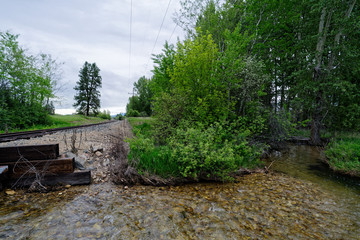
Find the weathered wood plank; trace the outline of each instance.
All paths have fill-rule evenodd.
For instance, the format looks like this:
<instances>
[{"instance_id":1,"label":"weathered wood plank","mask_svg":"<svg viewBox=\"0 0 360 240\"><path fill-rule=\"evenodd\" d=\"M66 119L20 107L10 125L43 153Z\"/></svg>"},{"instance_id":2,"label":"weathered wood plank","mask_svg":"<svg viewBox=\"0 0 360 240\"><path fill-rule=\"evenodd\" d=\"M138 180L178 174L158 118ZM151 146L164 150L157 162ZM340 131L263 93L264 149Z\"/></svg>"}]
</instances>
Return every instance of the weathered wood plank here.
<instances>
[{"instance_id":1,"label":"weathered wood plank","mask_svg":"<svg viewBox=\"0 0 360 240\"><path fill-rule=\"evenodd\" d=\"M0 166L0 175L1 175L7 172L8 170L8 166L7 165L5 166Z\"/></svg>"},{"instance_id":2,"label":"weathered wood plank","mask_svg":"<svg viewBox=\"0 0 360 240\"><path fill-rule=\"evenodd\" d=\"M1 192L3 188L2 185L2 181L6 172L8 171L8 166L0 166L0 190Z\"/></svg>"},{"instance_id":3,"label":"weathered wood plank","mask_svg":"<svg viewBox=\"0 0 360 240\"><path fill-rule=\"evenodd\" d=\"M4 163L8 166L9 170L8 174L10 178L16 178L20 177L24 175L28 176L29 175L33 175L37 173L45 174L50 173L70 173L74 171L75 163L74 158L64 158L62 159L42 160L30 161L32 162L27 161L25 162L23 161Z\"/></svg>"},{"instance_id":4,"label":"weathered wood plank","mask_svg":"<svg viewBox=\"0 0 360 240\"><path fill-rule=\"evenodd\" d=\"M30 161L35 160L41 160L56 159L59 155L59 144L52 144L48 145L34 145L24 146L4 147L0 147L0 163L9 162L15 162L21 158L21 156Z\"/></svg>"},{"instance_id":5,"label":"weathered wood plank","mask_svg":"<svg viewBox=\"0 0 360 240\"><path fill-rule=\"evenodd\" d=\"M91 171L80 171L82 172L65 173L53 175L45 175L41 181L41 184L45 186L64 185L87 185L91 183ZM14 179L9 179L5 182L8 186L13 187L29 187L33 183L36 178L34 177L30 177L26 178Z\"/></svg>"}]
</instances>

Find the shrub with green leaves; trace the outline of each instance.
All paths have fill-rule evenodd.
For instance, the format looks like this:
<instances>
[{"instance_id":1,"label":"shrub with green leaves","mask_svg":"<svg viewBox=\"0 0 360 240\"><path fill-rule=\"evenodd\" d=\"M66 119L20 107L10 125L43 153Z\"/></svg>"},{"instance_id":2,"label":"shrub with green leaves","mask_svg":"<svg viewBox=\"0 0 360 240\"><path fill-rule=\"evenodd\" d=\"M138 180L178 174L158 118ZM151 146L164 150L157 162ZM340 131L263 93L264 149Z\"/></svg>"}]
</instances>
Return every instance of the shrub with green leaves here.
<instances>
[{"instance_id":1,"label":"shrub with green leaves","mask_svg":"<svg viewBox=\"0 0 360 240\"><path fill-rule=\"evenodd\" d=\"M179 171L183 177L190 177L196 180L202 178L207 179L231 180L230 173L237 170L242 167L252 167L257 166L260 152L254 147L250 146L246 140L246 136L250 133L248 131L240 132L232 132L225 126L219 123L215 123L207 128L200 126L181 129L177 129L175 135L170 138L169 145L172 150L172 158L176 159L179 166Z\"/></svg>"},{"instance_id":2,"label":"shrub with green leaves","mask_svg":"<svg viewBox=\"0 0 360 240\"><path fill-rule=\"evenodd\" d=\"M127 111L126 116L127 117L139 117L140 113L136 110L131 109Z\"/></svg>"},{"instance_id":3,"label":"shrub with green leaves","mask_svg":"<svg viewBox=\"0 0 360 240\"><path fill-rule=\"evenodd\" d=\"M146 171L164 177L183 177L195 180L204 179L210 179L226 181L231 179L230 174L242 167L249 168L258 166L259 162L260 150L248 143L246 137L251 133L248 131L239 131L235 124L223 123L215 123L207 127L201 124L193 125L188 122L182 122L171 137L167 138L167 143L163 145L156 145L154 140L151 136L151 125L145 123L134 127L135 138L129 140L130 146L129 161L141 173Z\"/></svg>"},{"instance_id":4,"label":"shrub with green leaves","mask_svg":"<svg viewBox=\"0 0 360 240\"><path fill-rule=\"evenodd\" d=\"M106 119L111 120L110 110L109 112L109 110L105 110L102 112L100 112L97 116L103 119Z\"/></svg>"}]
</instances>

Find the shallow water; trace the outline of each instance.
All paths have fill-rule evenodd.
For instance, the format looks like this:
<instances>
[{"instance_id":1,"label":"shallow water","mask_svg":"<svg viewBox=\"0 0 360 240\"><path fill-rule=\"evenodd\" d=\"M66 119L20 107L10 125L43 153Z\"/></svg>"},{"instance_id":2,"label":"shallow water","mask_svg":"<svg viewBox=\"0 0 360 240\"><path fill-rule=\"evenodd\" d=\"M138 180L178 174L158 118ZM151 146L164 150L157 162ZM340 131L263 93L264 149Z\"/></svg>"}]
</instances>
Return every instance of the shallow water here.
<instances>
[{"instance_id":1,"label":"shallow water","mask_svg":"<svg viewBox=\"0 0 360 240\"><path fill-rule=\"evenodd\" d=\"M303 159L314 158L308 165L313 165L319 155L311 149L300 147L291 148L288 154L296 163L287 160L286 154L276 158L271 168L281 170L282 162L287 161L286 165L289 173L254 174L239 178L239 182L226 184L214 183L193 184L174 187L159 187L137 186L126 189L122 186L116 186L110 183L96 184L90 186L74 187L64 190L45 194L39 193L28 193L18 190L15 195L10 196L0 193L0 239L147 239L345 239L357 239L360 234L360 212L359 189L354 185L349 186L317 174L311 174L309 168L304 167L306 174L296 166L301 161L296 155L311 151Z\"/></svg>"}]
</instances>

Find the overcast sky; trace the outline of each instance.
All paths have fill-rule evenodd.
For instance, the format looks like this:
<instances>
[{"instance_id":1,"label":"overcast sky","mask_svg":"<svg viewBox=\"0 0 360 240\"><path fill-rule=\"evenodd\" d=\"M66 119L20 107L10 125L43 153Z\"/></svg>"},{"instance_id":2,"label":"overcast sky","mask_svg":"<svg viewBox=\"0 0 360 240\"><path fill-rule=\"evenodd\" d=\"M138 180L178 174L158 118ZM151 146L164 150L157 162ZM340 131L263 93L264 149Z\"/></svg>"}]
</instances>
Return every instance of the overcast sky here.
<instances>
[{"instance_id":1,"label":"overcast sky","mask_svg":"<svg viewBox=\"0 0 360 240\"><path fill-rule=\"evenodd\" d=\"M109 110L114 114L124 111L134 83L143 75L150 77L153 63L150 59L153 48L155 54L160 53L166 40L172 43L176 43L178 37L184 40L184 33L173 21L174 12L180 8L179 0L171 0L165 20L156 45L155 41L170 0L132 0L132 23L131 60L129 69L130 26L131 0L17 0L0 0L1 4L0 25L0 31L10 30L14 34L20 34L19 41L22 46L28 49L31 54L43 53L50 54L59 62L64 62L61 84L65 84L63 90L57 94L61 100L56 106L56 113L73 113L72 105L75 92L73 89L78 79L78 72L86 60L91 63L95 62L101 71L102 80L101 99L101 108Z\"/></svg>"}]
</instances>

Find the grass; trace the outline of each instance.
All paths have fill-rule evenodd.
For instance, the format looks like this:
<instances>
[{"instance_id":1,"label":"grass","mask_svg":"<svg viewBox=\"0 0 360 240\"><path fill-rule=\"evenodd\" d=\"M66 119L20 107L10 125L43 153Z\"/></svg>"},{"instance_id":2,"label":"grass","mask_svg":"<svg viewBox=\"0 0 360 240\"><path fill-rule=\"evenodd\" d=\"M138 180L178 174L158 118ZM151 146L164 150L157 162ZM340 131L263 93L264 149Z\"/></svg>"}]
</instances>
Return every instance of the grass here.
<instances>
[{"instance_id":1,"label":"grass","mask_svg":"<svg viewBox=\"0 0 360 240\"><path fill-rule=\"evenodd\" d=\"M327 133L326 137L332 138L330 144L326 147L325 152L328 162L331 168L335 170L349 175L356 176L360 177L360 134L356 132L347 132L341 131L343 132L337 132Z\"/></svg>"},{"instance_id":2,"label":"grass","mask_svg":"<svg viewBox=\"0 0 360 240\"><path fill-rule=\"evenodd\" d=\"M330 167L336 171L337 171L351 175L360 177L360 138L353 137L347 137L342 139L338 139L334 140L326 147L325 154L328 160Z\"/></svg>"},{"instance_id":3,"label":"grass","mask_svg":"<svg viewBox=\"0 0 360 240\"><path fill-rule=\"evenodd\" d=\"M148 173L153 174L165 178L178 176L178 166L176 162L171 159L171 151L168 146L155 146L153 137L153 125L157 119L149 117L129 117L127 119L133 128L133 131L136 136L137 137L130 140L130 150L129 158L130 162L134 164L140 174Z\"/></svg>"},{"instance_id":4,"label":"grass","mask_svg":"<svg viewBox=\"0 0 360 240\"><path fill-rule=\"evenodd\" d=\"M8 132L19 132L24 131L39 130L53 128L57 128L75 126L90 124L93 124L108 121L101 118L95 117L88 117L81 115L51 115L49 116L51 123L52 124L44 125L35 125L29 128L23 129L14 129ZM5 131L0 131L0 133L5 133Z\"/></svg>"},{"instance_id":5,"label":"grass","mask_svg":"<svg viewBox=\"0 0 360 240\"><path fill-rule=\"evenodd\" d=\"M149 138L153 135L153 124L155 123L156 119L151 117L129 117L127 119L133 128L133 131L135 135L142 134L144 137Z\"/></svg>"}]
</instances>

